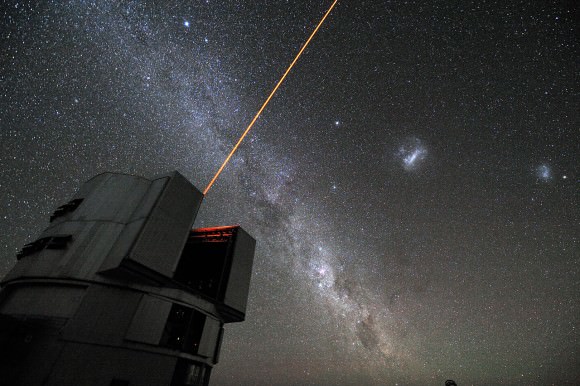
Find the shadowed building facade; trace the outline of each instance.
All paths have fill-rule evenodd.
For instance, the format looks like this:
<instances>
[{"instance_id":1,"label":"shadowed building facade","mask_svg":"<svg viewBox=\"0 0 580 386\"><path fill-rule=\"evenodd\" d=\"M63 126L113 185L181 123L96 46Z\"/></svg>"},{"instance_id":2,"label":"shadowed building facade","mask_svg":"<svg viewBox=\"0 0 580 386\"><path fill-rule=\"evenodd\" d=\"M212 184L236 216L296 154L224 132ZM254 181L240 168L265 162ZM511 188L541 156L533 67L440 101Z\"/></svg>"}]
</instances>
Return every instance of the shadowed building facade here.
<instances>
[{"instance_id":1,"label":"shadowed building facade","mask_svg":"<svg viewBox=\"0 0 580 386\"><path fill-rule=\"evenodd\" d=\"M37 240L27 245L18 253L16 265L1 282L0 303L0 378L8 385L116 385L208 385L212 367L218 362L224 323L244 321L255 246L255 240L238 226L191 229L202 200L202 194L177 171L169 174L150 179L125 174L103 173L86 182L71 200L59 207L50 218L50 224Z\"/></svg>"}]
</instances>

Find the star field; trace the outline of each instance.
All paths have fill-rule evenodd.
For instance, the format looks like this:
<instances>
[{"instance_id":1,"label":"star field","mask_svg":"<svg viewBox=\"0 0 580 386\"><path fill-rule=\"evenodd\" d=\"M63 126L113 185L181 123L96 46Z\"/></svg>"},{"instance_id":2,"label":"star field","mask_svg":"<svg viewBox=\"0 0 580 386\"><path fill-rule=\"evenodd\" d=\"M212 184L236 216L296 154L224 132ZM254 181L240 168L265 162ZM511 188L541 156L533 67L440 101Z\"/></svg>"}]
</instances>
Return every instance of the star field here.
<instances>
[{"instance_id":1,"label":"star field","mask_svg":"<svg viewBox=\"0 0 580 386\"><path fill-rule=\"evenodd\" d=\"M448 378L460 385L535 385L580 383L579 113L577 8L570 2L431 1L340 1L205 199L194 226L240 224L258 241L246 322L226 326L220 361L213 371L211 385L443 385ZM105 170L152 176L176 168L202 191L331 2L309 1L67 1L8 1L1 7L0 112L0 231L0 276L10 271L17 251L46 227L50 213L70 197L82 182Z\"/></svg>"}]
</instances>

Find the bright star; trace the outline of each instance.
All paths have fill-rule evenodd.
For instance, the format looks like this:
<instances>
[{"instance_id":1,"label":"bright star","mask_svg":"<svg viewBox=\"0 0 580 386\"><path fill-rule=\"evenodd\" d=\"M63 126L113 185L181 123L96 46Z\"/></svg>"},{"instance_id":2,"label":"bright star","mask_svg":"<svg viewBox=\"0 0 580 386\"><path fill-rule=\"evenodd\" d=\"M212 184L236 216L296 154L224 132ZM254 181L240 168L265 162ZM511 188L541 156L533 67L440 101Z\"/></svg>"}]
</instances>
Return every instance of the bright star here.
<instances>
[{"instance_id":1,"label":"bright star","mask_svg":"<svg viewBox=\"0 0 580 386\"><path fill-rule=\"evenodd\" d=\"M183 23L186 28L189 28L190 26L190 22L186 20L187 21L183 21L185 22Z\"/></svg>"}]
</instances>

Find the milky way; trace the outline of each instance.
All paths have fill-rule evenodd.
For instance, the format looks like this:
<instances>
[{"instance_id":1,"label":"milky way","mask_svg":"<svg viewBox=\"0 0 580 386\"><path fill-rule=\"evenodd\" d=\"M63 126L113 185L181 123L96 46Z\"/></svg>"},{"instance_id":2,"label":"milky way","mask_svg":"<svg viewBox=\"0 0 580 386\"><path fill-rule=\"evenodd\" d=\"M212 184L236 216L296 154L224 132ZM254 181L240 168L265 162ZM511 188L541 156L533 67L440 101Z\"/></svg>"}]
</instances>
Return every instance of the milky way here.
<instances>
[{"instance_id":1,"label":"milky way","mask_svg":"<svg viewBox=\"0 0 580 386\"><path fill-rule=\"evenodd\" d=\"M578 141L577 28L572 4L538 2L342 1L337 6L204 201L195 226L240 224L258 240L246 322L227 326L220 361L212 373L212 385L442 385L450 377L460 385L475 384L535 385L580 383L580 282L578 178ZM160 2L71 0L39 2L8 1L2 11L0 81L1 246L0 275L14 265L16 252L47 225L48 217L84 181L105 170L151 176L176 168L202 190L329 5L319 1L232 1Z\"/></svg>"}]
</instances>

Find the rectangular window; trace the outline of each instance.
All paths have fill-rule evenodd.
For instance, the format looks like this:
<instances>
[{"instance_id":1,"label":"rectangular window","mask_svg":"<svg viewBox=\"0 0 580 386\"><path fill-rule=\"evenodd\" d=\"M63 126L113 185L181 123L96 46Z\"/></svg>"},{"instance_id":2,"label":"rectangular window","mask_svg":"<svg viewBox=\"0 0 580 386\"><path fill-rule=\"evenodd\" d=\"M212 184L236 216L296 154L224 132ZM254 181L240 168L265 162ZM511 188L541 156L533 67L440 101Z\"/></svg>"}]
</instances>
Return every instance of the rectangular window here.
<instances>
[{"instance_id":1,"label":"rectangular window","mask_svg":"<svg viewBox=\"0 0 580 386\"><path fill-rule=\"evenodd\" d=\"M50 222L54 221L55 219L73 211L77 209L79 205L83 202L82 198L78 199L74 199L67 203L57 208L50 218Z\"/></svg>"},{"instance_id":2,"label":"rectangular window","mask_svg":"<svg viewBox=\"0 0 580 386\"><path fill-rule=\"evenodd\" d=\"M206 316L200 312L178 304L174 304L171 309L159 344L162 346L188 353L196 354L198 350L205 323Z\"/></svg>"},{"instance_id":3,"label":"rectangular window","mask_svg":"<svg viewBox=\"0 0 580 386\"><path fill-rule=\"evenodd\" d=\"M19 260L22 258L40 251L44 249L50 240L50 237L46 237L37 240L31 243L25 245L22 249L17 255L17 259Z\"/></svg>"},{"instance_id":4,"label":"rectangular window","mask_svg":"<svg viewBox=\"0 0 580 386\"><path fill-rule=\"evenodd\" d=\"M41 251L45 249L65 249L70 241L72 241L72 235L54 235L56 236L45 237L37 240L24 246L21 251L17 255L17 259L19 260L24 257Z\"/></svg>"},{"instance_id":5,"label":"rectangular window","mask_svg":"<svg viewBox=\"0 0 580 386\"><path fill-rule=\"evenodd\" d=\"M179 359L176 366L172 380L171 386L208 386L211 373L211 367L204 364L199 363L183 359Z\"/></svg>"},{"instance_id":6,"label":"rectangular window","mask_svg":"<svg viewBox=\"0 0 580 386\"><path fill-rule=\"evenodd\" d=\"M205 324L206 320L206 315L194 310L191 320L186 341L183 348L183 351L193 354L197 353L200 345L201 339Z\"/></svg>"}]
</instances>

